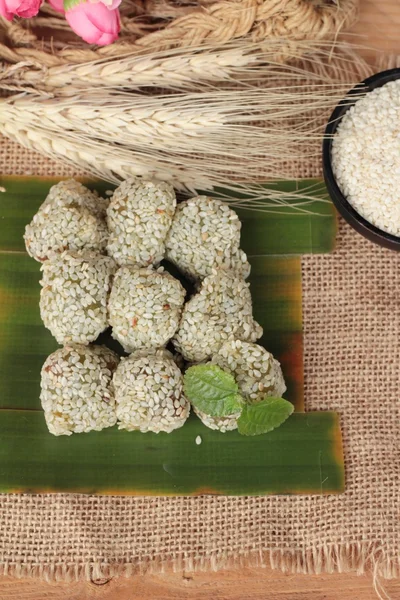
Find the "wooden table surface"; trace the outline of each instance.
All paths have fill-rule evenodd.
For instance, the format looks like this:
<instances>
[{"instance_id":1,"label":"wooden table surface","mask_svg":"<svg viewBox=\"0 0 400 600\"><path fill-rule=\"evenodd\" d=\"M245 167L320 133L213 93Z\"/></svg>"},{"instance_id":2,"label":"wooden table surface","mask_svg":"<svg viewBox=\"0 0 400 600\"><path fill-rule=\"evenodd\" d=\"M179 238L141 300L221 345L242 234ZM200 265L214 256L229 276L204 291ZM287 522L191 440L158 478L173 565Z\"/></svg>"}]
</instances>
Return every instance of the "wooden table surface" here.
<instances>
[{"instance_id":1,"label":"wooden table surface","mask_svg":"<svg viewBox=\"0 0 400 600\"><path fill-rule=\"evenodd\" d=\"M84 600L88 599L103 600L200 600L212 598L216 600L326 600L375 600L377 596L374 590L371 576L358 576L354 574L308 576L302 575L286 575L270 569L242 569L208 573L173 573L139 576L128 579L122 578L96 583L83 582L70 584L60 583L49 584L31 580L17 580L5 577L0 577L0 600ZM361 10L360 21L354 29L355 34L353 41L371 48L363 52L368 58L373 59L375 54L374 48L387 52L400 55L400 0L360 0ZM400 580L384 582L386 592L392 600L400 599Z\"/></svg>"}]
</instances>

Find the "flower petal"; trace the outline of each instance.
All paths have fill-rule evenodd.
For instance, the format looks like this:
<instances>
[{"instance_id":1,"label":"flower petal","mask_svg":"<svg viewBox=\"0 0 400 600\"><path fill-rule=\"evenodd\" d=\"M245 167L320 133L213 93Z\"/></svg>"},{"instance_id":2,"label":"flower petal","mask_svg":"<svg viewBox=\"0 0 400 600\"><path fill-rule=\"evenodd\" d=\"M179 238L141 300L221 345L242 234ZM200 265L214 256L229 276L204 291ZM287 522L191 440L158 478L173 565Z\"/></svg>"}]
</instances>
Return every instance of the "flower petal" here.
<instances>
[{"instance_id":1,"label":"flower petal","mask_svg":"<svg viewBox=\"0 0 400 600\"><path fill-rule=\"evenodd\" d=\"M82 5L84 8L86 17L89 19L91 23L97 27L99 31L106 33L114 34L114 35L119 33L119 15L117 10L110 10L102 3L100 2L96 4L90 4L86 3Z\"/></svg>"},{"instance_id":2,"label":"flower petal","mask_svg":"<svg viewBox=\"0 0 400 600\"><path fill-rule=\"evenodd\" d=\"M12 21L14 14L15 13L11 12L10 11L5 1L6 0L0 0L0 15L9 21Z\"/></svg>"},{"instance_id":3,"label":"flower petal","mask_svg":"<svg viewBox=\"0 0 400 600\"><path fill-rule=\"evenodd\" d=\"M91 21L87 18L85 13L82 9L82 4L74 6L74 8L66 12L66 19L73 31L89 44L97 44L99 38L102 32L100 32L96 26L91 23Z\"/></svg>"},{"instance_id":4,"label":"flower petal","mask_svg":"<svg viewBox=\"0 0 400 600\"><path fill-rule=\"evenodd\" d=\"M49 4L51 5L53 9L60 13L64 14L65 12L63 2L63 0L48 0Z\"/></svg>"}]
</instances>

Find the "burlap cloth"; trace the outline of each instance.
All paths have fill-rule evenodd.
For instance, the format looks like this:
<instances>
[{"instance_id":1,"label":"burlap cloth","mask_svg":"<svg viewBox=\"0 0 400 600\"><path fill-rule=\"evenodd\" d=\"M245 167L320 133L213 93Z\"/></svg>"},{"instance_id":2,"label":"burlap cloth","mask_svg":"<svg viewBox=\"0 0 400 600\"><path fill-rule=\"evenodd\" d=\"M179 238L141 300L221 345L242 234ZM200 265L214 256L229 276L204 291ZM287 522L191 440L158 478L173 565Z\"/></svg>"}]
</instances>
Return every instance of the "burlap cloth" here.
<instances>
[{"instance_id":1,"label":"burlap cloth","mask_svg":"<svg viewBox=\"0 0 400 600\"><path fill-rule=\"evenodd\" d=\"M245 498L219 497L173 498L109 497L74 495L0 495L1 520L0 571L5 574L53 579L96 578L172 567L176 569L213 569L231 566L271 564L277 568L310 573L316 572L372 569L377 576L392 577L400 574L399 483L399 405L400 325L399 301L400 281L400 255L372 245L341 222L337 250L332 255L303 257L306 409L340 411L343 431L346 462L346 493L340 496L256 497ZM5 174L72 175L73 171L32 154L4 140L0 148L0 169ZM320 167L316 164L313 174L318 175Z\"/></svg>"}]
</instances>

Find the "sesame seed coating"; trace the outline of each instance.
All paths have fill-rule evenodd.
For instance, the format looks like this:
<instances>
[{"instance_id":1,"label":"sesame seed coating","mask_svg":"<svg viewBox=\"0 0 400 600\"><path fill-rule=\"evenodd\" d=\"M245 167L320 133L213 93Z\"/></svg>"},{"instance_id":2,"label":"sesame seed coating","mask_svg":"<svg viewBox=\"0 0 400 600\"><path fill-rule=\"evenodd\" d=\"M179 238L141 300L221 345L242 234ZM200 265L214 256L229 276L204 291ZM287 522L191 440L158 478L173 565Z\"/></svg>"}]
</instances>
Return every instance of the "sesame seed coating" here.
<instances>
[{"instance_id":1,"label":"sesame seed coating","mask_svg":"<svg viewBox=\"0 0 400 600\"><path fill-rule=\"evenodd\" d=\"M105 201L79 183L73 180L60 182L51 188L47 197L30 223L26 227L24 237L27 253L36 260L42 262L66 250L78 251L82 249L103 252L105 249L108 233L104 218Z\"/></svg>"},{"instance_id":2,"label":"sesame seed coating","mask_svg":"<svg viewBox=\"0 0 400 600\"><path fill-rule=\"evenodd\" d=\"M166 240L166 258L176 265L187 276L191 279L202 279L210 274L214 268L224 268L236 271L241 277L246 278L250 273L250 267L245 253L239 248L241 223L236 213L224 202L205 196L199 196L180 203L177 207L173 221Z\"/></svg>"},{"instance_id":3,"label":"sesame seed coating","mask_svg":"<svg viewBox=\"0 0 400 600\"><path fill-rule=\"evenodd\" d=\"M85 346L77 344L71 344L57 350L46 359L41 371L41 393L40 397L47 425L50 433L57 436L99 430L112 426L116 423L116 415L112 375L118 364L118 357L114 352L103 346Z\"/></svg>"},{"instance_id":4,"label":"sesame seed coating","mask_svg":"<svg viewBox=\"0 0 400 600\"><path fill-rule=\"evenodd\" d=\"M194 412L200 419L205 426L213 430L217 430L223 433L237 429L237 420L240 416L240 412L228 416L222 417L217 417L211 416L193 407Z\"/></svg>"},{"instance_id":5,"label":"sesame seed coating","mask_svg":"<svg viewBox=\"0 0 400 600\"><path fill-rule=\"evenodd\" d=\"M131 431L138 430L142 432L170 432L182 426L188 417L190 410L190 405L183 392L183 378L181 372L172 358L171 353L164 349L138 350L127 358L122 359L114 375L113 381L115 390L116 406L119 428Z\"/></svg>"},{"instance_id":6,"label":"sesame seed coating","mask_svg":"<svg viewBox=\"0 0 400 600\"><path fill-rule=\"evenodd\" d=\"M61 181L57 184L51 187L47 197L43 203L42 207L49 204L64 205L68 205L72 204L86 208L95 216L102 219L106 219L106 210L111 199L102 197L95 191L91 191L81 183L73 179L69 179Z\"/></svg>"},{"instance_id":7,"label":"sesame seed coating","mask_svg":"<svg viewBox=\"0 0 400 600\"><path fill-rule=\"evenodd\" d=\"M60 344L77 343L88 344L96 339L100 333L108 327L107 302L112 276L115 271L115 263L111 258L91 252L80 254L72 252L65 252L42 264L41 269L42 273L40 303L40 311L43 322Z\"/></svg>"},{"instance_id":8,"label":"sesame seed coating","mask_svg":"<svg viewBox=\"0 0 400 600\"><path fill-rule=\"evenodd\" d=\"M125 181L115 190L107 211L107 222L109 230L109 239L107 247L108 254L113 257L118 264L122 265L129 264L138 267L143 267L153 264L157 264L164 258L165 248L165 239L171 225L176 206L176 199L173 187L165 182L145 181L138 179L130 179Z\"/></svg>"},{"instance_id":9,"label":"sesame seed coating","mask_svg":"<svg viewBox=\"0 0 400 600\"><path fill-rule=\"evenodd\" d=\"M212 358L212 362L225 371L231 373L234 377L242 396L250 402L256 402L262 400L268 396L272 396L281 397L287 389L284 380L280 364L269 351L257 344L245 342L236 339L232 339L223 344Z\"/></svg>"},{"instance_id":10,"label":"sesame seed coating","mask_svg":"<svg viewBox=\"0 0 400 600\"><path fill-rule=\"evenodd\" d=\"M218 351L212 358L212 362L225 371L233 375L238 386L241 394L247 402L256 403L267 397L281 397L287 389L279 362L266 350L257 344L231 339L223 344ZM226 417L213 417L193 408L195 412L207 427L224 432L236 429L240 412Z\"/></svg>"},{"instance_id":11,"label":"sesame seed coating","mask_svg":"<svg viewBox=\"0 0 400 600\"><path fill-rule=\"evenodd\" d=\"M137 269L129 266L124 266L119 268L115 276L109 300L109 321L112 327L112 335L124 348L128 353L140 348L156 348L166 345L178 328L185 297L185 291L180 282L162 268L155 270L148 268Z\"/></svg>"},{"instance_id":12,"label":"sesame seed coating","mask_svg":"<svg viewBox=\"0 0 400 600\"><path fill-rule=\"evenodd\" d=\"M248 341L256 341L262 334L262 327L253 319L251 296L248 283L244 281L233 272L223 270L217 271L205 278L198 292L185 304L179 328L172 341L177 351L189 362L202 362L215 354L223 343L233 337Z\"/></svg>"}]
</instances>

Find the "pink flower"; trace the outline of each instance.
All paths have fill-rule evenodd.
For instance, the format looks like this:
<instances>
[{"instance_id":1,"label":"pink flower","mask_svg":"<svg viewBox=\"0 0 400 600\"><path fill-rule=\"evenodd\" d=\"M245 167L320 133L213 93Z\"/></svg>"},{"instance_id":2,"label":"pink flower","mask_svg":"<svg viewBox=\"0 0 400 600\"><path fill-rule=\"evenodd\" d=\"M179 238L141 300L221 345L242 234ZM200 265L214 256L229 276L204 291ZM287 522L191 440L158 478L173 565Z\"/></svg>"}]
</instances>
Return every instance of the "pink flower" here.
<instances>
[{"instance_id":1,"label":"pink flower","mask_svg":"<svg viewBox=\"0 0 400 600\"><path fill-rule=\"evenodd\" d=\"M113 10L117 8L118 8L122 1L123 0L89 0L89 2L94 3L98 2L99 1L103 3L108 9Z\"/></svg>"},{"instance_id":2,"label":"pink flower","mask_svg":"<svg viewBox=\"0 0 400 600\"><path fill-rule=\"evenodd\" d=\"M66 9L66 18L73 31L88 43L103 46L113 43L118 37L120 29L120 20L118 8L108 8L101 2L94 3L88 2L84 2Z\"/></svg>"},{"instance_id":3,"label":"pink flower","mask_svg":"<svg viewBox=\"0 0 400 600\"><path fill-rule=\"evenodd\" d=\"M113 10L119 7L121 0L89 0L89 2L94 3L100 2L104 4L108 9ZM64 0L48 0L49 4L58 12L65 14L64 4Z\"/></svg>"},{"instance_id":4,"label":"pink flower","mask_svg":"<svg viewBox=\"0 0 400 600\"><path fill-rule=\"evenodd\" d=\"M63 15L64 11L65 13L63 0L48 0L49 3L52 7L54 9L58 12L62 13Z\"/></svg>"},{"instance_id":5,"label":"pink flower","mask_svg":"<svg viewBox=\"0 0 400 600\"><path fill-rule=\"evenodd\" d=\"M42 0L0 0L0 15L6 19L11 21L15 15L24 18L28 18L36 16L42 3Z\"/></svg>"}]
</instances>

